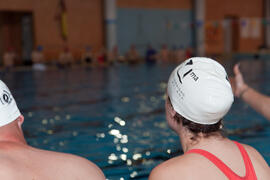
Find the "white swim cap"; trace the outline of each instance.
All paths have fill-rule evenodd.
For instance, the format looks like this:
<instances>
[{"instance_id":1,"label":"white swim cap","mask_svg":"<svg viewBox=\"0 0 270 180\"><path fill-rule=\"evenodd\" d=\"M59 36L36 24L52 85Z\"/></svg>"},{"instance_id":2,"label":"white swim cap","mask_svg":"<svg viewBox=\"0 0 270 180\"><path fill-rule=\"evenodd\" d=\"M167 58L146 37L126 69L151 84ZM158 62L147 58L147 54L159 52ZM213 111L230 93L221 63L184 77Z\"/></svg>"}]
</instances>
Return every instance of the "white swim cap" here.
<instances>
[{"instance_id":1,"label":"white swim cap","mask_svg":"<svg viewBox=\"0 0 270 180\"><path fill-rule=\"evenodd\" d=\"M18 118L21 114L16 104L15 100L12 95L10 91L4 82L0 80L0 127L1 127L10 123Z\"/></svg>"},{"instance_id":2,"label":"white swim cap","mask_svg":"<svg viewBox=\"0 0 270 180\"><path fill-rule=\"evenodd\" d=\"M233 95L231 87L225 70L222 65L215 61L209 58L198 57L194 57L187 60L180 64L171 74L168 83L168 95L170 98L171 103L175 111L188 120L196 123L208 125L217 123L229 110L233 102Z\"/></svg>"}]
</instances>

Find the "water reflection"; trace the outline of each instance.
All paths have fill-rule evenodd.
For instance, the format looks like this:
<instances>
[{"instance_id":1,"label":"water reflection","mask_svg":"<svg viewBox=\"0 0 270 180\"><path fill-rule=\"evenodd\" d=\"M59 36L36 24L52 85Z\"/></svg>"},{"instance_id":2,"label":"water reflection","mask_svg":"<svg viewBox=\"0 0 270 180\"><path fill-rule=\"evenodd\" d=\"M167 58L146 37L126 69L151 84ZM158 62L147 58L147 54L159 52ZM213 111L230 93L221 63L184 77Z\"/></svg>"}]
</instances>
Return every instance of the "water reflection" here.
<instances>
[{"instance_id":1,"label":"water reflection","mask_svg":"<svg viewBox=\"0 0 270 180\"><path fill-rule=\"evenodd\" d=\"M31 145L46 149L77 154L85 157L99 165L105 173L108 179L127 179L134 178L147 179L149 173L154 166L167 159L182 153L178 137L168 128L164 114L164 104L167 78L175 65L161 66L156 65L149 69L142 65L134 66L119 65L111 68L74 69L63 71L48 71L41 74L36 74L31 71L17 72L5 75L3 78L15 93L18 104L26 117L24 126L26 139ZM254 146L267 157L267 150L270 146L264 142L270 142L270 128L268 123L262 118L243 105L240 100L236 102L226 119L227 133L235 139L239 138L251 144L257 142ZM270 86L266 86L263 82L270 77L269 64L259 65L246 63L243 67L257 67L257 71L264 73L248 72L254 78L252 74L256 75L256 80L251 80L254 85L261 88L265 91L270 90ZM264 146L260 145L262 141Z\"/></svg>"}]
</instances>

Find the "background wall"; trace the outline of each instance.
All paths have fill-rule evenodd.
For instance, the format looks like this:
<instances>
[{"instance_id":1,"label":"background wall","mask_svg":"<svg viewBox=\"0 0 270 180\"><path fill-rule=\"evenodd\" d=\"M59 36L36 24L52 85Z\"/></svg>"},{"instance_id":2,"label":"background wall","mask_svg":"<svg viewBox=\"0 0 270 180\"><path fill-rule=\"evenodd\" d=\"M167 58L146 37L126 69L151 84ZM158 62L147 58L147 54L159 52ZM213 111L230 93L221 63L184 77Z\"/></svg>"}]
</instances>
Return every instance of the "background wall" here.
<instances>
[{"instance_id":1,"label":"background wall","mask_svg":"<svg viewBox=\"0 0 270 180\"><path fill-rule=\"evenodd\" d=\"M91 45L95 51L96 51L104 45L103 15L103 5L101 0L82 0L78 1L70 0L66 0L67 12L67 17L68 37L67 44L75 54L79 55L80 51L84 49L86 45ZM65 43L61 37L60 26L59 21L57 21L55 17L57 12L57 5L58 1L54 0L47 0L45 1L39 1L35 5L35 9L34 13L35 19L36 41L37 44L41 44L48 48L48 51L50 55L55 57L60 49L61 51Z\"/></svg>"},{"instance_id":2,"label":"background wall","mask_svg":"<svg viewBox=\"0 0 270 180\"><path fill-rule=\"evenodd\" d=\"M192 36L191 29L189 25L191 20L191 11L187 10L176 10L154 9L142 9L120 8L118 11L117 27L118 27L117 33L119 50L122 54L128 50L131 44L135 44L140 54L143 55L146 48L149 43L156 49L160 49L163 44L167 44L170 48L177 47L187 47L191 46L192 42ZM185 21L186 23L185 28L180 24Z\"/></svg>"},{"instance_id":3,"label":"background wall","mask_svg":"<svg viewBox=\"0 0 270 180\"><path fill-rule=\"evenodd\" d=\"M4 0L0 1L0 10L3 11L32 11L33 9L34 4L35 0L13 0L3 1Z\"/></svg>"},{"instance_id":4,"label":"background wall","mask_svg":"<svg viewBox=\"0 0 270 180\"><path fill-rule=\"evenodd\" d=\"M223 20L229 16L237 18L263 18L263 0L224 0L220 1L212 0L207 0L205 5L206 9L205 20L206 22L219 21ZM242 38L240 35L236 41L238 41L238 48L237 48L239 52L248 52L256 50L263 42L263 27L261 27L261 32L259 38ZM209 53L220 53L224 51L224 41L225 43L224 31L221 27L216 29L218 31L213 43L206 42L206 51Z\"/></svg>"},{"instance_id":5,"label":"background wall","mask_svg":"<svg viewBox=\"0 0 270 180\"><path fill-rule=\"evenodd\" d=\"M81 0L77 1L71 0L66 0L67 14L67 20L68 38L66 42L62 39L59 20L56 18L59 13L59 1L57 0L36 1L36 0L12 0L8 1L0 1L0 11L26 12L32 12L34 21L33 23L34 35L34 45L43 45L45 54L48 59L53 59L57 58L59 53L65 45L69 46L75 55L75 56L79 57L80 53L84 49L86 45L91 45L95 51L104 46L103 14L103 4L101 0Z\"/></svg>"},{"instance_id":6,"label":"background wall","mask_svg":"<svg viewBox=\"0 0 270 180\"><path fill-rule=\"evenodd\" d=\"M117 2L117 6L120 8L157 8L174 9L191 9L191 0L118 0Z\"/></svg>"},{"instance_id":7,"label":"background wall","mask_svg":"<svg viewBox=\"0 0 270 180\"><path fill-rule=\"evenodd\" d=\"M59 13L59 0L10 0L6 1L0 1L0 16L3 16L3 12L19 13L15 19L25 13L31 14L33 21L33 45L43 45L45 54L48 59L56 59L59 53L66 44L78 58L86 45L91 45L94 51L98 51L104 44L105 39L104 34L104 9L103 0L65 0L67 9L68 40L66 42L62 39L59 19L56 18ZM148 43L151 43L156 49L160 49L162 44L168 44L171 48L174 46L181 46L188 47L192 45L194 37L192 33L193 29L191 25L193 12L192 7L192 0L117 0L117 37L119 49L122 54L127 51L131 44L135 44L142 55ZM225 48L224 46L226 39L224 29L221 24L213 25L214 21L221 22L227 17L233 17L237 19L246 18L263 18L263 0L224 0L220 1L212 0L205 0L205 6L206 10L205 19L206 53L223 53ZM233 40L236 46L237 52L254 52L263 42L263 28L262 26L260 36L255 38L249 37L244 38L238 35ZM5 38L8 31L21 33L20 21L11 27L0 21L0 55L2 55L7 45ZM14 34L17 40L20 38L20 34ZM16 42L13 44L20 44L20 42Z\"/></svg>"},{"instance_id":8,"label":"background wall","mask_svg":"<svg viewBox=\"0 0 270 180\"><path fill-rule=\"evenodd\" d=\"M151 44L155 49L159 50L162 44L167 44L171 48L175 46L178 47L182 46L187 47L192 44L192 31L190 25L192 19L191 2L190 0L169 0L165 1L157 0L138 0L134 1L118 0L117 3L118 8L117 17L117 34L119 50L122 54L128 50L131 44L135 44L140 54L143 55L148 43ZM182 25L184 21L185 25Z\"/></svg>"}]
</instances>

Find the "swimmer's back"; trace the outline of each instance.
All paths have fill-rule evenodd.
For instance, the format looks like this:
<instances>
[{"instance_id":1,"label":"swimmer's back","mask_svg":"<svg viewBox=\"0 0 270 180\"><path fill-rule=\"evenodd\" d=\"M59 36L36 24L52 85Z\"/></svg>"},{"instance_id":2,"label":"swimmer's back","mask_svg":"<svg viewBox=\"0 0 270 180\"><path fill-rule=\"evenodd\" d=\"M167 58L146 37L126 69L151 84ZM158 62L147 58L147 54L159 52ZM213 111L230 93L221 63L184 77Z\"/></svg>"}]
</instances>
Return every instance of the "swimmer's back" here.
<instances>
[{"instance_id":1,"label":"swimmer's back","mask_svg":"<svg viewBox=\"0 0 270 180\"><path fill-rule=\"evenodd\" d=\"M68 154L46 151L38 149L25 145L20 145L12 143L0 143L0 179L11 180L72 180L91 180L89 179L101 180L105 179L105 178L101 170L95 165L89 161L83 158L76 156Z\"/></svg>"},{"instance_id":2,"label":"swimmer's back","mask_svg":"<svg viewBox=\"0 0 270 180\"><path fill-rule=\"evenodd\" d=\"M199 179L216 180L228 180L221 170L209 160L205 157L199 154L194 153L190 153L169 160L156 167L151 173L149 180L156 180L171 179L169 180L181 179L185 180L188 179L195 180ZM222 161L234 172L239 176L244 177L246 172L245 166L241 154L239 150L234 143L227 142L223 144L216 144L216 149L214 145L207 151L210 152L216 156ZM249 156L253 165L258 180L270 180L270 170L267 164L258 152L253 148L247 145L243 145Z\"/></svg>"}]
</instances>

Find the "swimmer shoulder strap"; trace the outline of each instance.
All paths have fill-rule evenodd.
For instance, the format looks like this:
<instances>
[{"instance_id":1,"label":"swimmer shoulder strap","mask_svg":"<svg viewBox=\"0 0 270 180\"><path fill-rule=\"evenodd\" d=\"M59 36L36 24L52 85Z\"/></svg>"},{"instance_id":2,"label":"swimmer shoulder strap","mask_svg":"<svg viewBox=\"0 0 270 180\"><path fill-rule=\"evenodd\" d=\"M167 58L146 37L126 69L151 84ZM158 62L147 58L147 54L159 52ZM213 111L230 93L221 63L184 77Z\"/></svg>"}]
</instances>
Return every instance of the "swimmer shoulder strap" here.
<instances>
[{"instance_id":1,"label":"swimmer shoulder strap","mask_svg":"<svg viewBox=\"0 0 270 180\"><path fill-rule=\"evenodd\" d=\"M229 180L257 180L257 179L254 168L250 159L246 151L243 146L239 143L234 141L240 151L244 161L246 171L246 175L243 177L238 176L235 172L234 172L224 163L221 160L211 153L207 151L200 149L193 149L187 152L188 153L194 153L199 154L203 156L209 160L214 164L226 175Z\"/></svg>"}]
</instances>

